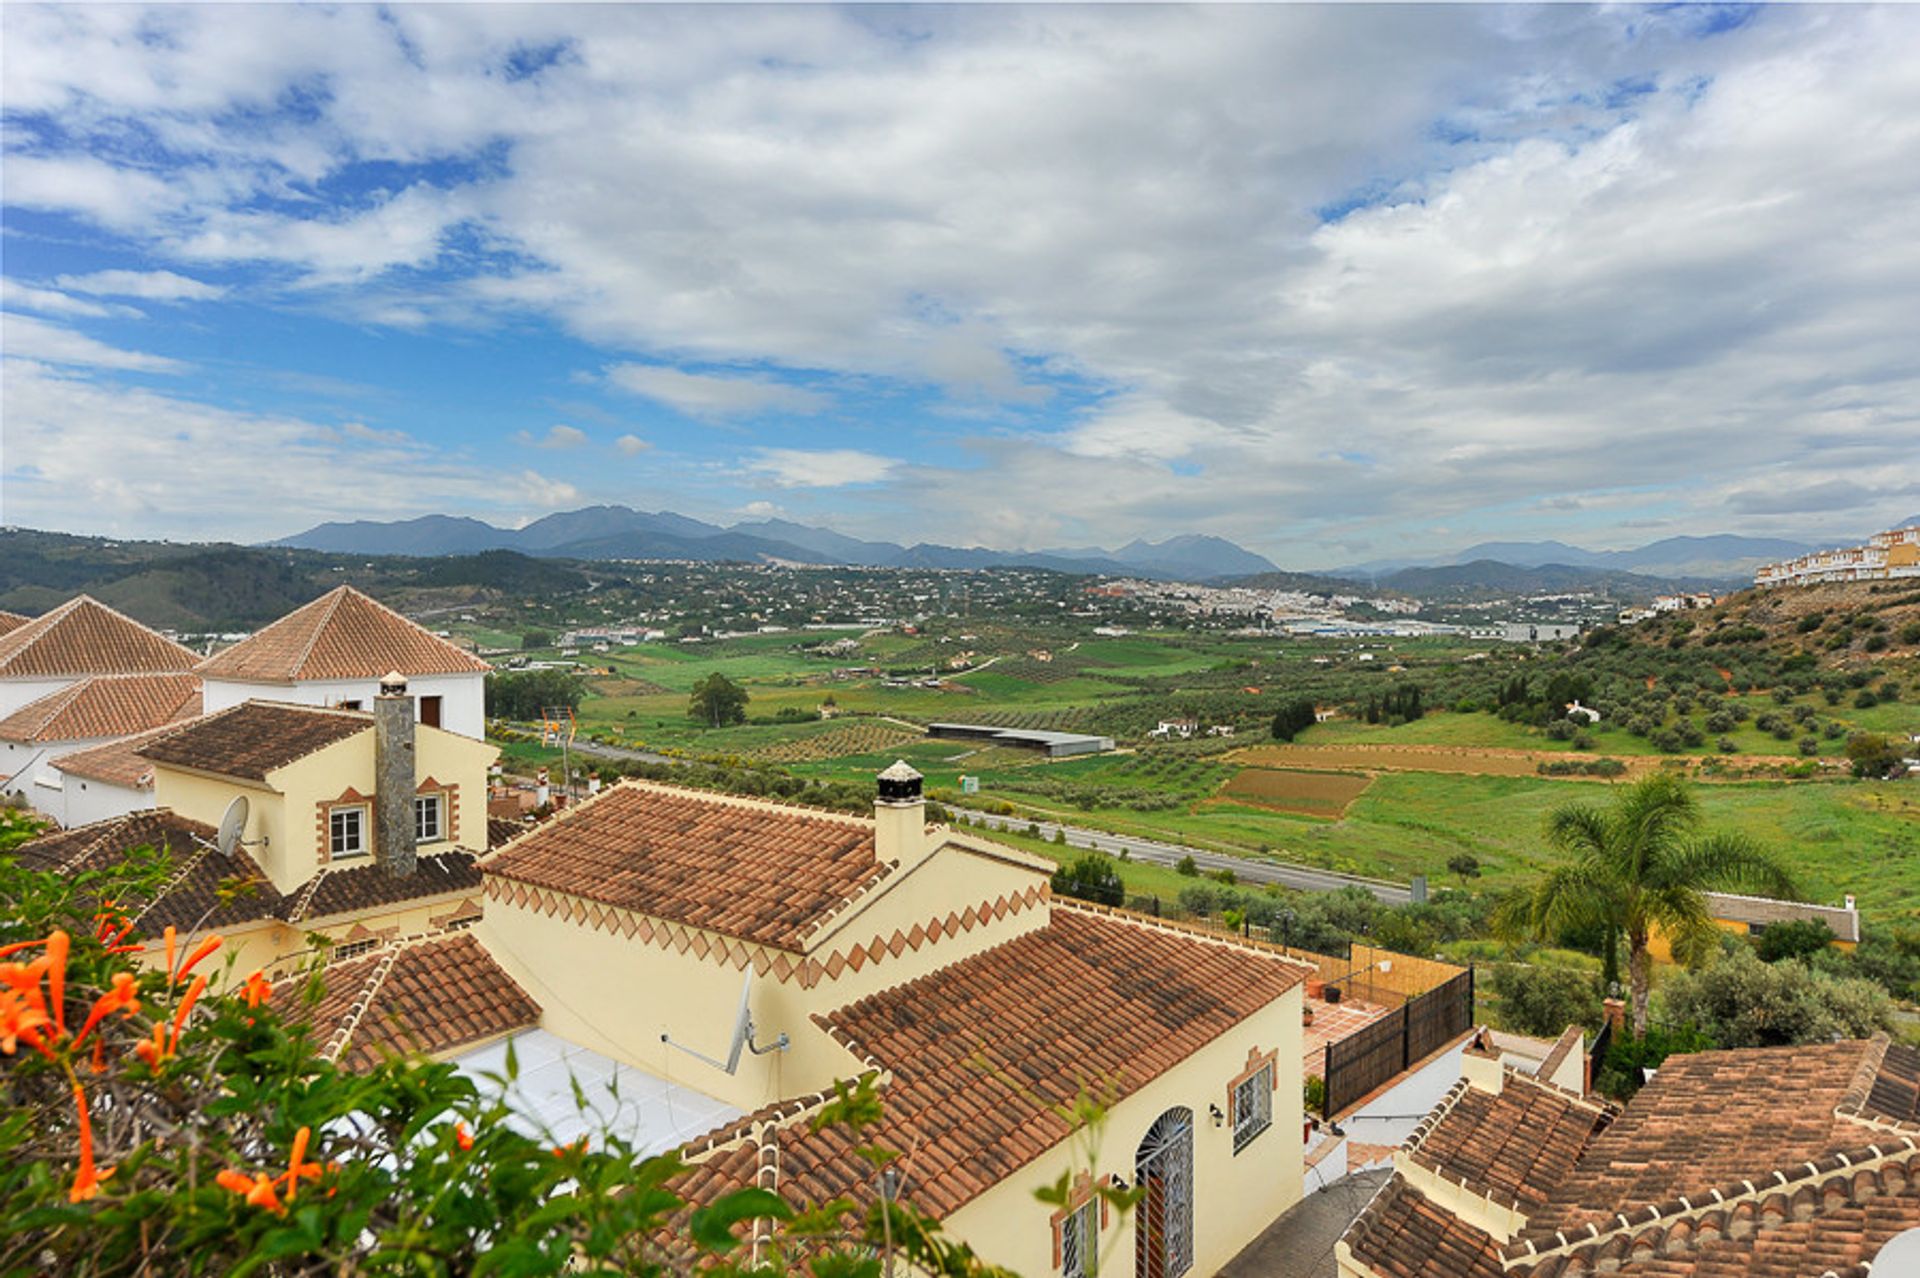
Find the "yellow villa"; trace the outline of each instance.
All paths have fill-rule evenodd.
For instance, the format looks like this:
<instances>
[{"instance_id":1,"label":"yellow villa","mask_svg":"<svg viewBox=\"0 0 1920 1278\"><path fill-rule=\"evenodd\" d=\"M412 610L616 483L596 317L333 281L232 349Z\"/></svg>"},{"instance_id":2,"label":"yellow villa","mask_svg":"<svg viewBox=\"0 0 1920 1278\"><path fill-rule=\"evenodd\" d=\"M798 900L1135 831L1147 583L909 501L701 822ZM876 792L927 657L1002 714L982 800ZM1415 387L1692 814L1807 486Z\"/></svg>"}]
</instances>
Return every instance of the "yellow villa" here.
<instances>
[{"instance_id":1,"label":"yellow villa","mask_svg":"<svg viewBox=\"0 0 1920 1278\"><path fill-rule=\"evenodd\" d=\"M388 941L469 926L480 913L477 853L485 848L487 771L497 752L483 742L416 723L404 684L395 684L369 713L253 700L140 738L130 753L143 763L155 806L49 835L24 846L17 854L23 865L67 874L125 859L131 849L150 844L171 854L172 878L132 920L150 961L158 961L164 930L170 924L185 939L219 931L242 973L312 955L312 933L332 941L334 957L349 957ZM229 850L219 846L220 827L231 818L239 837Z\"/></svg>"},{"instance_id":2,"label":"yellow villa","mask_svg":"<svg viewBox=\"0 0 1920 1278\"><path fill-rule=\"evenodd\" d=\"M1850 951L1857 946L1861 935L1860 919L1854 896L1846 896L1842 906L1830 906L1727 893L1705 892L1704 896L1708 912L1716 926L1735 935L1758 938L1770 926L1791 922L1818 922L1826 925L1833 934L1832 947ZM1656 927L1649 939L1649 949L1655 959L1662 962L1673 962L1670 937Z\"/></svg>"}]
</instances>

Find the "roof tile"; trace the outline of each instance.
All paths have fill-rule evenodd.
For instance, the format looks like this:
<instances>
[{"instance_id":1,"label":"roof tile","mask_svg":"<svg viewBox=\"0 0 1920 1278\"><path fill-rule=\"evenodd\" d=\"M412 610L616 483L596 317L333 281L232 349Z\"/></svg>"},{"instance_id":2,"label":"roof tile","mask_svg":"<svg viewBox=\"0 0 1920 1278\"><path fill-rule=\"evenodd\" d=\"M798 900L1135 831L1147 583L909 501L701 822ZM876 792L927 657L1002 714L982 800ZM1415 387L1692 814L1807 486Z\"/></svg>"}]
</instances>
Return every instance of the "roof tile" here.
<instances>
[{"instance_id":1,"label":"roof tile","mask_svg":"<svg viewBox=\"0 0 1920 1278\"><path fill-rule=\"evenodd\" d=\"M487 672L491 666L352 587L341 586L269 625L239 643L203 661L197 669L208 678L249 682L289 683L297 681L333 679L377 679L393 670L409 675Z\"/></svg>"},{"instance_id":2,"label":"roof tile","mask_svg":"<svg viewBox=\"0 0 1920 1278\"><path fill-rule=\"evenodd\" d=\"M83 594L37 618L0 633L0 678L75 677L96 674L147 673L191 670L200 658L188 649Z\"/></svg>"},{"instance_id":3,"label":"roof tile","mask_svg":"<svg viewBox=\"0 0 1920 1278\"><path fill-rule=\"evenodd\" d=\"M250 780L264 781L267 773L371 728L373 719L367 713L263 701L252 701L200 717L154 739L139 750L144 757L156 762Z\"/></svg>"},{"instance_id":4,"label":"roof tile","mask_svg":"<svg viewBox=\"0 0 1920 1278\"><path fill-rule=\"evenodd\" d=\"M89 676L26 705L0 721L0 739L24 742L71 741L136 734L201 713L200 679L184 672L138 674Z\"/></svg>"}]
</instances>

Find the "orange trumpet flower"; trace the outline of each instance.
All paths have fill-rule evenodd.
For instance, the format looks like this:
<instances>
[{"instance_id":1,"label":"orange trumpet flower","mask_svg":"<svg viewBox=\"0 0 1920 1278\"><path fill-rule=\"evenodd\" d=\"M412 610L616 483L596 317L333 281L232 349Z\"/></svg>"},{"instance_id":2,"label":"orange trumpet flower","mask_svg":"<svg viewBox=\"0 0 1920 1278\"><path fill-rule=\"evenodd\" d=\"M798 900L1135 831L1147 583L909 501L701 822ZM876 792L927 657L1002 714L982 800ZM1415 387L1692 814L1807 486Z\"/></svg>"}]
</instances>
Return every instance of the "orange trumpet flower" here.
<instances>
[{"instance_id":1,"label":"orange trumpet flower","mask_svg":"<svg viewBox=\"0 0 1920 1278\"><path fill-rule=\"evenodd\" d=\"M243 1196L249 1204L260 1207L278 1214L285 1214L285 1208L274 1189L275 1179L262 1174L252 1176L230 1169L219 1171L215 1179L220 1186Z\"/></svg>"},{"instance_id":2,"label":"orange trumpet flower","mask_svg":"<svg viewBox=\"0 0 1920 1278\"><path fill-rule=\"evenodd\" d=\"M56 929L47 939L47 952L44 960L47 964L48 997L57 1033L64 1035L66 1028L64 1018L64 990L67 960L70 946L70 939L66 931Z\"/></svg>"},{"instance_id":3,"label":"orange trumpet flower","mask_svg":"<svg viewBox=\"0 0 1920 1278\"><path fill-rule=\"evenodd\" d=\"M76 1049L81 1045L100 1021L113 1012L118 1010L130 1018L139 1008L135 978L128 972L114 975L113 988L97 998L87 1020L73 1043Z\"/></svg>"},{"instance_id":4,"label":"orange trumpet flower","mask_svg":"<svg viewBox=\"0 0 1920 1278\"><path fill-rule=\"evenodd\" d=\"M465 1123L462 1121L455 1124L455 1139L458 1146L462 1151L467 1151L472 1149L474 1141Z\"/></svg>"},{"instance_id":5,"label":"orange trumpet flower","mask_svg":"<svg viewBox=\"0 0 1920 1278\"><path fill-rule=\"evenodd\" d=\"M40 946L46 943L45 939L32 940L13 943L0 947L0 958L4 958L10 955L23 950Z\"/></svg>"},{"instance_id":6,"label":"orange trumpet flower","mask_svg":"<svg viewBox=\"0 0 1920 1278\"><path fill-rule=\"evenodd\" d=\"M39 1034L40 1028L51 1023L37 999L31 1000L12 988L0 986L0 1054L13 1055L19 1041L24 1041L46 1055L47 1049Z\"/></svg>"},{"instance_id":7,"label":"orange trumpet flower","mask_svg":"<svg viewBox=\"0 0 1920 1278\"><path fill-rule=\"evenodd\" d=\"M176 942L177 937L176 928L172 925L168 925L164 931L164 946L166 965L170 983L177 979L173 974L175 970Z\"/></svg>"},{"instance_id":8,"label":"orange trumpet flower","mask_svg":"<svg viewBox=\"0 0 1920 1278\"><path fill-rule=\"evenodd\" d=\"M312 1132L308 1126L302 1126L296 1133L290 1157L288 1170L285 1174L287 1202L293 1202L298 1181L302 1176L316 1180L321 1172L320 1164L303 1162Z\"/></svg>"},{"instance_id":9,"label":"orange trumpet flower","mask_svg":"<svg viewBox=\"0 0 1920 1278\"><path fill-rule=\"evenodd\" d=\"M209 937L199 945L178 969L173 972L171 979L175 982L185 979L189 972L199 963L220 948L223 943L223 938L216 934Z\"/></svg>"},{"instance_id":10,"label":"orange trumpet flower","mask_svg":"<svg viewBox=\"0 0 1920 1278\"><path fill-rule=\"evenodd\" d=\"M135 1049L136 1055L154 1071L158 1071L162 1063L172 1055L167 1039L166 1026L156 1023L153 1027L152 1039L138 1044Z\"/></svg>"},{"instance_id":11,"label":"orange trumpet flower","mask_svg":"<svg viewBox=\"0 0 1920 1278\"><path fill-rule=\"evenodd\" d=\"M172 1025L172 1034L168 1046L169 1054L177 1050L181 1032L192 1008L207 987L208 978L203 975L195 978L176 1012Z\"/></svg>"},{"instance_id":12,"label":"orange trumpet flower","mask_svg":"<svg viewBox=\"0 0 1920 1278\"><path fill-rule=\"evenodd\" d=\"M257 970L248 976L243 988L248 1007L253 1010L270 999L272 992L272 985L264 976L263 971Z\"/></svg>"},{"instance_id":13,"label":"orange trumpet flower","mask_svg":"<svg viewBox=\"0 0 1920 1278\"><path fill-rule=\"evenodd\" d=\"M69 1199L73 1204L86 1201L97 1195L100 1184L113 1174L111 1169L97 1170L94 1161L93 1142L87 1098L82 1087L77 1082L73 1088L77 1112L80 1149L80 1163L74 1183L69 1192Z\"/></svg>"}]
</instances>

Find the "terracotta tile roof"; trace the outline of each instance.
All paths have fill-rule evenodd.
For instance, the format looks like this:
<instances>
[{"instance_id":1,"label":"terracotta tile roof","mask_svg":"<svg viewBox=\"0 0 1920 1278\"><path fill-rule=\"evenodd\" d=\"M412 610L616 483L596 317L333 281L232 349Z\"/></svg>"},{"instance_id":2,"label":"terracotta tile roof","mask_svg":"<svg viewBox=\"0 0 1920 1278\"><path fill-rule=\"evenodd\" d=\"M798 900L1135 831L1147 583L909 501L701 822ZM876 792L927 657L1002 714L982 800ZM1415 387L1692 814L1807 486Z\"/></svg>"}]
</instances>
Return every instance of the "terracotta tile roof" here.
<instances>
[{"instance_id":1,"label":"terracotta tile roof","mask_svg":"<svg viewBox=\"0 0 1920 1278\"><path fill-rule=\"evenodd\" d=\"M84 750L67 753L52 760L50 766L70 775L135 789L148 790L152 788L153 762L138 752L145 746L172 731L175 725L169 724L143 733Z\"/></svg>"},{"instance_id":2,"label":"terracotta tile roof","mask_svg":"<svg viewBox=\"0 0 1920 1278\"><path fill-rule=\"evenodd\" d=\"M823 1201L865 1186L873 1168L855 1153L854 1144L871 1142L911 1153L903 1189L923 1208L945 1216L1070 1136L1059 1110L1086 1090L1129 1096L1301 982L1312 970L1262 952L1059 906L1047 926L815 1020L883 1075L884 1118L857 1141L843 1129L812 1132L807 1122L790 1121L777 1132L779 1191L797 1203ZM709 1162L706 1179L722 1186L750 1162L724 1150L718 1173ZM766 1121L753 1115L704 1147L743 1137Z\"/></svg>"},{"instance_id":3,"label":"terracotta tile roof","mask_svg":"<svg viewBox=\"0 0 1920 1278\"><path fill-rule=\"evenodd\" d=\"M799 953L810 931L892 868L875 860L873 823L855 817L730 798L663 785L628 781L617 785L530 832L487 860L486 873Z\"/></svg>"},{"instance_id":4,"label":"terracotta tile roof","mask_svg":"<svg viewBox=\"0 0 1920 1278\"><path fill-rule=\"evenodd\" d=\"M487 844L489 850L498 848L532 828L526 821L517 817L511 818L496 816L489 813L487 827L488 833Z\"/></svg>"},{"instance_id":5,"label":"terracotta tile roof","mask_svg":"<svg viewBox=\"0 0 1920 1278\"><path fill-rule=\"evenodd\" d=\"M26 616L0 610L0 635L5 635L27 623L32 619Z\"/></svg>"},{"instance_id":6,"label":"terracotta tile roof","mask_svg":"<svg viewBox=\"0 0 1920 1278\"><path fill-rule=\"evenodd\" d=\"M37 618L0 634L0 678L74 677L95 674L190 671L200 659L188 649L83 594Z\"/></svg>"},{"instance_id":7,"label":"terracotta tile roof","mask_svg":"<svg viewBox=\"0 0 1920 1278\"><path fill-rule=\"evenodd\" d=\"M1579 1097L1516 1072L1507 1074L1502 1092L1498 1096L1460 1082L1442 1105L1439 1120L1423 1126L1408 1143L1409 1156L1480 1195L1507 1204L1518 1202L1523 1208L1545 1204L1547 1188L1563 1181L1595 1136L1606 1128L1617 1111L1613 1106Z\"/></svg>"},{"instance_id":8,"label":"terracotta tile roof","mask_svg":"<svg viewBox=\"0 0 1920 1278\"><path fill-rule=\"evenodd\" d=\"M150 902L130 912L138 938L153 938L170 925L183 930L208 930L277 917L286 902L243 848L226 858L208 846L217 833L213 827L162 808L139 812L47 835L19 847L14 854L23 867L67 875L109 867L123 861L133 849L149 845L166 851L171 859L171 877Z\"/></svg>"},{"instance_id":9,"label":"terracotta tile roof","mask_svg":"<svg viewBox=\"0 0 1920 1278\"><path fill-rule=\"evenodd\" d=\"M328 966L319 973L325 993L310 1013L300 1002L299 982L283 982L273 1001L289 1019L308 1019L318 1048L354 1068L364 1068L387 1056L411 1052L439 1054L538 1024L541 1009L486 952L473 936L464 933L390 947L370 956Z\"/></svg>"},{"instance_id":10,"label":"terracotta tile roof","mask_svg":"<svg viewBox=\"0 0 1920 1278\"><path fill-rule=\"evenodd\" d=\"M1703 892L1711 916L1717 919L1756 925L1805 920L1825 922L1838 940L1858 942L1861 936L1858 912L1839 907L1725 893Z\"/></svg>"},{"instance_id":11,"label":"terracotta tile roof","mask_svg":"<svg viewBox=\"0 0 1920 1278\"><path fill-rule=\"evenodd\" d=\"M1657 1203L1866 1143L1864 1127L1835 1115L1873 1045L1868 1041L1794 1047L1705 1052L1669 1058L1655 1078L1593 1142L1576 1167L1554 1187L1540 1213L1530 1213L1528 1233L1550 1233L1611 1216L1635 1204Z\"/></svg>"},{"instance_id":12,"label":"terracotta tile roof","mask_svg":"<svg viewBox=\"0 0 1920 1278\"><path fill-rule=\"evenodd\" d=\"M1624 1278L1820 1278L1824 1275L1863 1275L1888 1238L1920 1223L1920 1052L1880 1037L1872 1040L1672 1057L1629 1105L1566 1166L1565 1150L1580 1136L1563 1107L1528 1096L1517 1109L1508 1100L1518 1088L1550 1095L1557 1091L1509 1070L1498 1099L1461 1084L1409 1144L1407 1157L1421 1164L1472 1173L1448 1177L1478 1192L1507 1187L1526 1221L1516 1237L1504 1244L1423 1196L1406 1175L1396 1175L1345 1236L1356 1257L1387 1278L1566 1278L1613 1272Z\"/></svg>"},{"instance_id":13,"label":"terracotta tile roof","mask_svg":"<svg viewBox=\"0 0 1920 1278\"><path fill-rule=\"evenodd\" d=\"M189 673L171 673L89 676L26 705L0 721L0 739L24 742L67 741L126 736L200 714L201 705L200 679Z\"/></svg>"},{"instance_id":14,"label":"terracotta tile roof","mask_svg":"<svg viewBox=\"0 0 1920 1278\"><path fill-rule=\"evenodd\" d=\"M376 862L366 861L344 867L328 866L291 899L283 916L290 922L300 922L346 914L368 912L445 894L479 894L483 879L473 852L457 849L418 856L414 873L402 878L392 877Z\"/></svg>"},{"instance_id":15,"label":"terracotta tile roof","mask_svg":"<svg viewBox=\"0 0 1920 1278\"><path fill-rule=\"evenodd\" d=\"M487 672L491 666L353 588L342 585L201 663L198 670L207 677L225 680L278 683L328 679L376 679L395 669L406 675Z\"/></svg>"},{"instance_id":16,"label":"terracotta tile roof","mask_svg":"<svg viewBox=\"0 0 1920 1278\"><path fill-rule=\"evenodd\" d=\"M140 752L148 760L232 777L263 781L268 773L372 727L372 717L366 713L262 701L251 701L190 721L142 746Z\"/></svg>"},{"instance_id":17,"label":"terracotta tile roof","mask_svg":"<svg viewBox=\"0 0 1920 1278\"><path fill-rule=\"evenodd\" d=\"M1399 1175L1392 1177L1346 1232L1344 1240L1357 1256L1383 1278L1502 1278L1503 1268L1499 1247L1492 1236L1468 1224L1430 1200Z\"/></svg>"}]
</instances>

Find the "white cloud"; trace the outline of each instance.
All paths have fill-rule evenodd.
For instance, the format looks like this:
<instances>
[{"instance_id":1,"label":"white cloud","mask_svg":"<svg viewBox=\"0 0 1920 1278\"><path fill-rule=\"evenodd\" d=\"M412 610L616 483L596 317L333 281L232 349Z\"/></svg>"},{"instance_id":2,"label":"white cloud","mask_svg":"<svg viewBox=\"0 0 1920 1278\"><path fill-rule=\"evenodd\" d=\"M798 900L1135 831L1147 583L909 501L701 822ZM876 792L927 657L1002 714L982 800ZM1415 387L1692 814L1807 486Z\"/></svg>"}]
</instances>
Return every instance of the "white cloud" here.
<instances>
[{"instance_id":1,"label":"white cloud","mask_svg":"<svg viewBox=\"0 0 1920 1278\"><path fill-rule=\"evenodd\" d=\"M805 389L758 377L693 374L662 366L629 363L611 366L604 371L609 382L623 390L666 405L688 415L703 417L748 416L768 412L815 413L829 404L827 397Z\"/></svg>"},{"instance_id":2,"label":"white cloud","mask_svg":"<svg viewBox=\"0 0 1920 1278\"><path fill-rule=\"evenodd\" d=\"M523 445L554 451L569 450L580 447L588 441L587 433L577 428L563 424L553 424L543 435L535 436L525 431L518 432L515 439Z\"/></svg>"},{"instance_id":3,"label":"white cloud","mask_svg":"<svg viewBox=\"0 0 1920 1278\"><path fill-rule=\"evenodd\" d=\"M105 270L82 275L60 275L55 282L62 288L90 295L130 297L159 301L199 301L219 298L227 292L226 288L164 270L139 271L133 270Z\"/></svg>"},{"instance_id":4,"label":"white cloud","mask_svg":"<svg viewBox=\"0 0 1920 1278\"><path fill-rule=\"evenodd\" d=\"M630 457L636 456L651 449L652 445L644 439L636 435L630 434L623 434L615 440L615 448L624 455Z\"/></svg>"},{"instance_id":5,"label":"white cloud","mask_svg":"<svg viewBox=\"0 0 1920 1278\"><path fill-rule=\"evenodd\" d=\"M1836 512L1791 509L1796 476L1888 471L1822 495L1861 501L1849 523L1899 517L1920 456L1888 447L1914 435L1920 359L1911 340L1920 264L1911 215L1920 195L1920 10L1763 6L1740 29L1704 39L1679 16L1626 8L1419 6L1393 16L1354 6L728 8L508 6L252 10L10 7L8 109L58 115L71 146L35 137L7 154L9 203L73 211L169 262L256 263L341 289L357 319L423 330L503 316L544 316L612 352L607 383L709 421L852 406L866 390L933 387L971 416L933 410L917 433L939 448L978 428L966 465L897 466L857 449L770 449L751 470L761 483L849 471L775 463L777 456L869 458L847 499L879 524L911 516L938 537L1155 534L1202 526L1306 563L1358 545L1437 535L1475 540L1500 509L1533 509L1541 536L1675 517L1777 533L1827 526ZM1060 423L1032 424L1048 383L1098 404ZM565 54L534 77L502 74L509 53L566 42ZM272 115L293 86L309 90L300 120ZM330 178L359 193L348 204L317 197ZM404 175L423 161L446 167L431 185ZM366 190L366 162L402 173Z\"/></svg>"},{"instance_id":6,"label":"white cloud","mask_svg":"<svg viewBox=\"0 0 1920 1278\"><path fill-rule=\"evenodd\" d=\"M64 327L23 315L7 314L0 318L0 332L4 333L5 354L10 359L33 360L51 364L145 373L180 373L188 367L180 361L147 353L116 348Z\"/></svg>"},{"instance_id":7,"label":"white cloud","mask_svg":"<svg viewBox=\"0 0 1920 1278\"><path fill-rule=\"evenodd\" d=\"M879 483L889 478L899 465L895 460L853 449L813 450L778 448L761 448L745 462L747 470L780 488L830 488Z\"/></svg>"},{"instance_id":8,"label":"white cloud","mask_svg":"<svg viewBox=\"0 0 1920 1278\"><path fill-rule=\"evenodd\" d=\"M6 447L0 481L5 521L30 526L132 536L218 535L251 540L269 540L328 519L395 519L439 509L504 521L578 502L578 489L530 470L504 477L495 467L450 458L401 432L316 423L284 415L238 412L155 391L96 382L13 356L10 340L4 387ZM217 531L206 522L215 511L222 513Z\"/></svg>"},{"instance_id":9,"label":"white cloud","mask_svg":"<svg viewBox=\"0 0 1920 1278\"><path fill-rule=\"evenodd\" d=\"M26 310L45 314L91 318L140 318L143 313L134 308L90 301L53 290L36 287L10 278L0 279L0 307L14 311Z\"/></svg>"}]
</instances>

